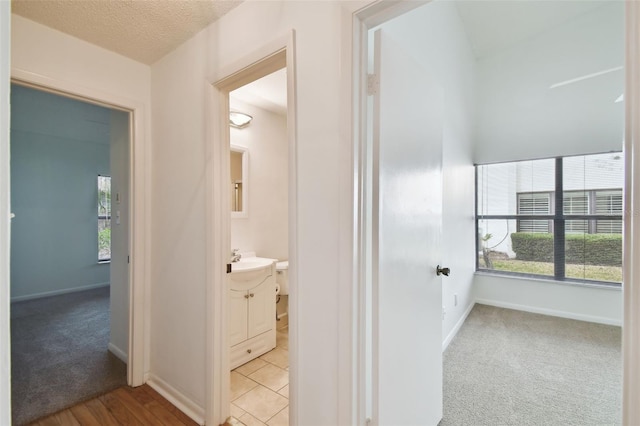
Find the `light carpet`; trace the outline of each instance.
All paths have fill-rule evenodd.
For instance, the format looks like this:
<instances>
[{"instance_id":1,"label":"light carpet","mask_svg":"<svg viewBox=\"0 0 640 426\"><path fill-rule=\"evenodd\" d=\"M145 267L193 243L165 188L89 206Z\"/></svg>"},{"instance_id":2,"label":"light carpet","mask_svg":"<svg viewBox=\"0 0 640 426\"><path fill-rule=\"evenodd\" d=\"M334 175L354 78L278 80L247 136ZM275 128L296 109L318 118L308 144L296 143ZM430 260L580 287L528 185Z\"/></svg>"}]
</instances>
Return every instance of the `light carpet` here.
<instances>
[{"instance_id":1,"label":"light carpet","mask_svg":"<svg viewBox=\"0 0 640 426\"><path fill-rule=\"evenodd\" d=\"M621 328L481 305L476 305L457 335L444 354L444 416L439 426L524 425L578 425L621 425L622 358L621 351Z\"/></svg>"}]
</instances>

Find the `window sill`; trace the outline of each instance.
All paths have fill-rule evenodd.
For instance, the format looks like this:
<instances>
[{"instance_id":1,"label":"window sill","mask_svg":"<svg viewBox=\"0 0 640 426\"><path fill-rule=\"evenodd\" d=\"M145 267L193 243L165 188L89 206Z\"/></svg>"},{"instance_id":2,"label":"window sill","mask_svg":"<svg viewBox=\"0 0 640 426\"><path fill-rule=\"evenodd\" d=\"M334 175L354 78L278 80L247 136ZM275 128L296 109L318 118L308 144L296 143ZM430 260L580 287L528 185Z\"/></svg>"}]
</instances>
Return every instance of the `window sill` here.
<instances>
[{"instance_id":1,"label":"window sill","mask_svg":"<svg viewBox=\"0 0 640 426\"><path fill-rule=\"evenodd\" d=\"M98 261L98 264L110 264L111 262L111 260L101 260L103 261Z\"/></svg>"},{"instance_id":2,"label":"window sill","mask_svg":"<svg viewBox=\"0 0 640 426\"><path fill-rule=\"evenodd\" d=\"M474 275L482 276L495 277L497 278L539 282L549 284L554 284L578 287L583 287L622 291L622 283L610 283L594 281L584 281L568 279L563 281L553 279L542 276L531 276L519 274L514 274L506 272L492 272L485 270L476 270Z\"/></svg>"}]
</instances>

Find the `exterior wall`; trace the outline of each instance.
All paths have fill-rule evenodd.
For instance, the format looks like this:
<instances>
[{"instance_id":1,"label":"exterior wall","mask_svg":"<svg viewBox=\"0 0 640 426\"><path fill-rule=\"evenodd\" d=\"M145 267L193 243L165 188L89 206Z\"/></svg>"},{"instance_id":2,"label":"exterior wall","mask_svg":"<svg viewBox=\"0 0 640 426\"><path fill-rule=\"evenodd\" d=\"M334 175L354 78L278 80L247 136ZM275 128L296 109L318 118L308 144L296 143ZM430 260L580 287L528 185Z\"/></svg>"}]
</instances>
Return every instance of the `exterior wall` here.
<instances>
[{"instance_id":1,"label":"exterior wall","mask_svg":"<svg viewBox=\"0 0 640 426\"><path fill-rule=\"evenodd\" d=\"M12 222L11 259L11 300L21 300L109 285L109 264L98 264L97 175L110 176L110 111L105 108L14 84L11 95L11 178L12 210L16 215Z\"/></svg>"},{"instance_id":2,"label":"exterior wall","mask_svg":"<svg viewBox=\"0 0 640 426\"><path fill-rule=\"evenodd\" d=\"M243 182L243 189L248 189L248 218L231 218L231 246L242 251L254 251L260 257L288 260L288 149L286 117L257 107L236 101L231 98L231 108L247 113L254 118L248 127L241 129L231 128L231 144L249 148L248 165L248 182Z\"/></svg>"}]
</instances>

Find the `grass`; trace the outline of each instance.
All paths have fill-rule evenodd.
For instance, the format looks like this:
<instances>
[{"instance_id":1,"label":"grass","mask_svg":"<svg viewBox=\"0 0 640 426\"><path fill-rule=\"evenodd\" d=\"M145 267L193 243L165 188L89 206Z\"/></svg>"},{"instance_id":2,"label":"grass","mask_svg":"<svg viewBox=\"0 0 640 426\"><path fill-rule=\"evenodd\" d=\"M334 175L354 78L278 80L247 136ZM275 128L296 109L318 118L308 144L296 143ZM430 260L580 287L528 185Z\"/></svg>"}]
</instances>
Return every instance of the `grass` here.
<instances>
[{"instance_id":1,"label":"grass","mask_svg":"<svg viewBox=\"0 0 640 426\"><path fill-rule=\"evenodd\" d=\"M584 265L566 264L566 277L571 278L593 280L599 281L618 282L622 282L622 268L614 266ZM553 263L542 262L524 261L512 259L493 259L494 270L505 271L519 273L553 276L554 272ZM484 262L480 258L480 267L484 267Z\"/></svg>"}]
</instances>

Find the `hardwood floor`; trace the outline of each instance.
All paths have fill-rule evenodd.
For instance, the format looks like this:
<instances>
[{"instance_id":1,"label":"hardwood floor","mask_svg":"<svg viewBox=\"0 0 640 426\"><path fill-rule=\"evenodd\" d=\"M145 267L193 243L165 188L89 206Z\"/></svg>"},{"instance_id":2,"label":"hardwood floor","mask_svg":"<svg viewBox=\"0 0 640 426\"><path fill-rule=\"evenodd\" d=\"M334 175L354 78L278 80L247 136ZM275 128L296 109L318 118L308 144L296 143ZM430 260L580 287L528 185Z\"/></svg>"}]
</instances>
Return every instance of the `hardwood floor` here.
<instances>
[{"instance_id":1,"label":"hardwood floor","mask_svg":"<svg viewBox=\"0 0 640 426\"><path fill-rule=\"evenodd\" d=\"M34 426L73 426L77 425L86 426L152 425L183 426L196 426L197 424L149 386L145 385L136 388L122 387L106 394L64 410L30 424Z\"/></svg>"}]
</instances>

